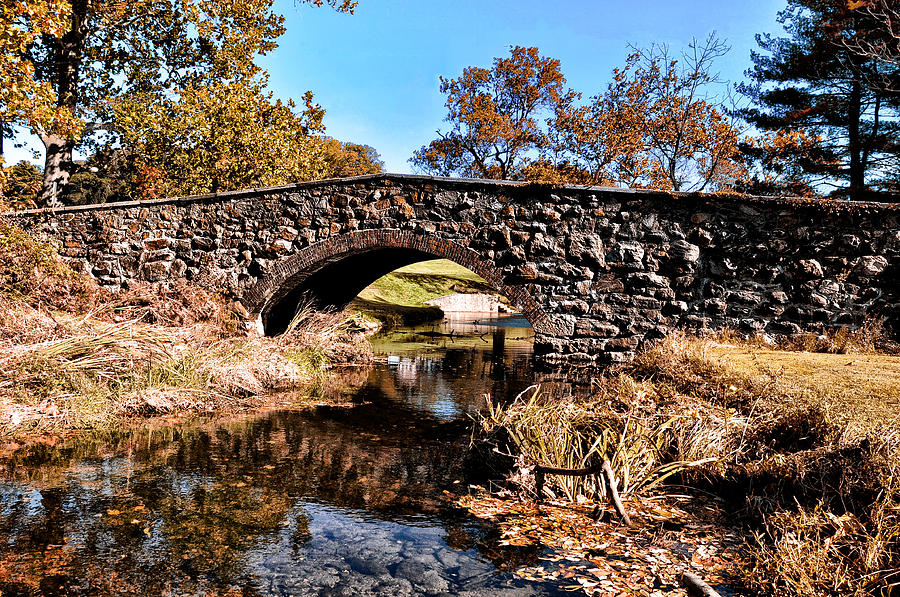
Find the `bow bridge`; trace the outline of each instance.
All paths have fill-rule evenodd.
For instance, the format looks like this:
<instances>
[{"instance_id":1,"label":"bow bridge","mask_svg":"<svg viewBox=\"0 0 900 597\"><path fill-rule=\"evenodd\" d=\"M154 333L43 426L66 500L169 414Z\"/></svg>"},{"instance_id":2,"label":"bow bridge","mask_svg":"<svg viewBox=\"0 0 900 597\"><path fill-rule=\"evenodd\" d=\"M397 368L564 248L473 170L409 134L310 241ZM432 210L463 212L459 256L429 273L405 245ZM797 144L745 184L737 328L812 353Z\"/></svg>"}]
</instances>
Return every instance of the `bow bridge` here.
<instances>
[{"instance_id":1,"label":"bow bridge","mask_svg":"<svg viewBox=\"0 0 900 597\"><path fill-rule=\"evenodd\" d=\"M369 283L398 267L426 259L448 258L476 272L519 309L535 328L535 353L547 362L616 362L628 360L642 344L677 328L735 328L742 331L787 335L860 324L867 316L882 316L896 335L900 311L900 207L893 204L861 204L716 195L679 194L589 187L554 187L520 183L386 174L179 198L27 211L10 215L25 229L53 240L63 257L107 286L118 288L137 280L160 282L185 277L240 301L261 329L271 334L283 329L304 293L323 305L344 306Z\"/></svg>"}]
</instances>

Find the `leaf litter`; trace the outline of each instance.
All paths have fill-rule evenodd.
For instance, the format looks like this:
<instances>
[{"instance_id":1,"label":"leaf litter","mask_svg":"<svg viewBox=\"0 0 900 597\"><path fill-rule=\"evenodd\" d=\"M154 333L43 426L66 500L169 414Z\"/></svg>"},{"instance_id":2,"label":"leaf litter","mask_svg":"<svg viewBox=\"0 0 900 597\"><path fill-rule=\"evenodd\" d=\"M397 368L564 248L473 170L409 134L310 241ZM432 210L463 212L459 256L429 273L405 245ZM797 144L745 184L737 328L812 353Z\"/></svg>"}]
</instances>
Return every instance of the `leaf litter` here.
<instances>
[{"instance_id":1,"label":"leaf litter","mask_svg":"<svg viewBox=\"0 0 900 597\"><path fill-rule=\"evenodd\" d=\"M594 597L680 597L690 595L680 584L681 575L687 571L698 575L724 595L737 595L738 571L747 565L746 544L738 530L728 526L725 515L713 501L701 497L668 495L648 497L632 497L626 504L635 526L629 528L620 524L613 510L607 506L550 499L540 504L498 497L482 492L463 496L446 495L459 506L478 518L488 520L497 525L501 534L501 545L542 548L541 564L520 566L512 572L523 579L538 582L557 581L566 589Z\"/></svg>"}]
</instances>

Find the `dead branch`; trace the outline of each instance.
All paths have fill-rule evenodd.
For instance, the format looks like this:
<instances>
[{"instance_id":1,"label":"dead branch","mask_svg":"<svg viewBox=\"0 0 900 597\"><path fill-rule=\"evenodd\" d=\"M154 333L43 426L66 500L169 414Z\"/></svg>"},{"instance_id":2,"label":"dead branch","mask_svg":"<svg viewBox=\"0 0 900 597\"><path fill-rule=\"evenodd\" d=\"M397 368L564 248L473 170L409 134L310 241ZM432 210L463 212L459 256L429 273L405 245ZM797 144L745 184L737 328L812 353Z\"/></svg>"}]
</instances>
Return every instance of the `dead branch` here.
<instances>
[{"instance_id":1,"label":"dead branch","mask_svg":"<svg viewBox=\"0 0 900 597\"><path fill-rule=\"evenodd\" d=\"M684 572L681 577L682 583L690 595L697 597L722 597L713 588L699 577L689 572Z\"/></svg>"}]
</instances>

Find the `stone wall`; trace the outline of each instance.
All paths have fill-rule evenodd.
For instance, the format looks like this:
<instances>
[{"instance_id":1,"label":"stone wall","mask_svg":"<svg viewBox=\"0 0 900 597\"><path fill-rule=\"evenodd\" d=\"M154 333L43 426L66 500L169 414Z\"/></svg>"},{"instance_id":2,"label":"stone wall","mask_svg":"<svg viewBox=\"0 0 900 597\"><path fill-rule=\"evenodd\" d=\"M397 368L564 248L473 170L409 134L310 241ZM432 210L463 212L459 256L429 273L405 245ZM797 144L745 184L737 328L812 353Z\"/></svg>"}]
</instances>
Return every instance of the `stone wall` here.
<instances>
[{"instance_id":1,"label":"stone wall","mask_svg":"<svg viewBox=\"0 0 900 597\"><path fill-rule=\"evenodd\" d=\"M439 307L443 312L486 313L495 313L508 312L508 307L495 295L479 293L471 294L453 294L444 296L429 300L425 302L428 305Z\"/></svg>"},{"instance_id":2,"label":"stone wall","mask_svg":"<svg viewBox=\"0 0 900 597\"><path fill-rule=\"evenodd\" d=\"M861 204L544 186L399 175L376 175L201 197L23 212L13 215L21 226L54 240L63 256L105 285L119 288L138 280L164 281L183 276L242 300L253 316L266 314L304 289L339 304L389 269L428 257L448 257L481 275L524 312L536 329L536 352L548 361L613 362L628 360L642 343L674 329L734 327L743 332L787 334L858 325L869 315L884 317L895 335L900 315L900 208L892 204Z\"/></svg>"}]
</instances>

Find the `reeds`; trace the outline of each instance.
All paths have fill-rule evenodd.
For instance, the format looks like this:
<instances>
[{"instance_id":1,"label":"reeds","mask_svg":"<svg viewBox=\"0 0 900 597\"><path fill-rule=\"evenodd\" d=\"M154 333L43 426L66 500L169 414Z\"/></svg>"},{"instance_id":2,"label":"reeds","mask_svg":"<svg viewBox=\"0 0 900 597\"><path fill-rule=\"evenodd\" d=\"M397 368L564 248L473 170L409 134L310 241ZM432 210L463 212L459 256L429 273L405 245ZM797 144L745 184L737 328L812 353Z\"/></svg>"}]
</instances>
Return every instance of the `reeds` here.
<instances>
[{"instance_id":1,"label":"reeds","mask_svg":"<svg viewBox=\"0 0 900 597\"><path fill-rule=\"evenodd\" d=\"M782 380L778 369L738 369L715 357L712 341L675 333L637 356L634 363L595 381L588 398L555 399L533 389L505 406L490 401L479 421L480 439L529 463L572 469L586 467L594 454L609 459L624 495L662 489L675 475L680 483L717 495L749 539L752 567L742 571L745 584L757 594L781 597L891 595L900 589L900 435L895 424L881 428L853 425L831 415L841 404L819 383L817 392ZM599 479L547 476L546 484L554 494L570 500L606 499Z\"/></svg>"},{"instance_id":2,"label":"reeds","mask_svg":"<svg viewBox=\"0 0 900 597\"><path fill-rule=\"evenodd\" d=\"M627 377L619 377L611 382L623 390L616 401L605 400L606 396L587 401L555 400L542 394L539 387L531 388L509 405L499 405L487 398L487 409L478 419L482 433L495 434L500 430L512 440L508 448L525 456L526 462L551 467L573 469L585 468L596 459L609 460L623 497L652 490L671 476L687 469L711 462L716 458L685 459L680 451L679 432L682 416L652 411L642 407L644 386ZM584 499L608 500L607 488L598 475L583 476L548 475L543 490L551 497L560 496L572 501Z\"/></svg>"},{"instance_id":3,"label":"reeds","mask_svg":"<svg viewBox=\"0 0 900 597\"><path fill-rule=\"evenodd\" d=\"M234 407L243 400L270 392L297 388L320 378L331 364L364 363L372 360L368 344L344 313L316 313L309 305L301 306L287 333L277 338L247 337L241 324L242 307L187 281L179 279L168 284L137 284L118 294L99 287L90 277L71 271L49 244L35 239L10 223L0 220L0 434L26 423L72 426L94 425L122 414L150 414L182 409L203 410Z\"/></svg>"},{"instance_id":4,"label":"reeds","mask_svg":"<svg viewBox=\"0 0 900 597\"><path fill-rule=\"evenodd\" d=\"M858 597L873 595L892 595L900 586L900 444L896 432L887 431L882 435L836 444L817 454L819 462L805 462L806 474L790 471L802 486L790 504L774 495L769 503L761 506L771 510L753 531L752 555L754 567L748 574L749 584L761 594L785 597L844 595ZM811 490L806 497L804 489Z\"/></svg>"}]
</instances>

